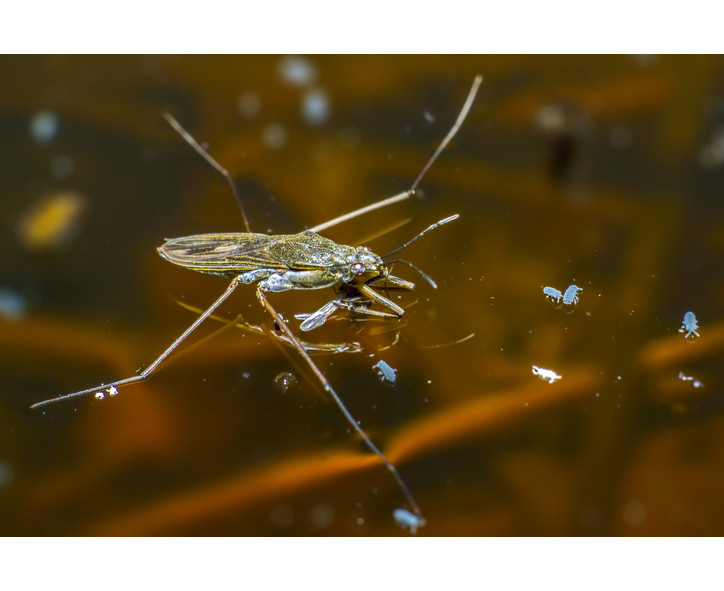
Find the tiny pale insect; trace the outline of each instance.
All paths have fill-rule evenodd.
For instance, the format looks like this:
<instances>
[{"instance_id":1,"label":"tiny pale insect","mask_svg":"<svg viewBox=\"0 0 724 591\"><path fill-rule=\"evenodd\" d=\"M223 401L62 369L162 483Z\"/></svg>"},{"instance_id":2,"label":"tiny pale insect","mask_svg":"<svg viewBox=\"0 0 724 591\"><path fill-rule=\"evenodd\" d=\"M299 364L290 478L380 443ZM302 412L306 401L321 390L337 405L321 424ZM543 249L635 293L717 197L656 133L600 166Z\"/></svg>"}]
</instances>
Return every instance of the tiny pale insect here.
<instances>
[{"instance_id":1,"label":"tiny pale insect","mask_svg":"<svg viewBox=\"0 0 724 591\"><path fill-rule=\"evenodd\" d=\"M563 299L562 300L564 305L569 306L577 304L579 300L577 293L583 289L578 287L573 284L568 287L563 295Z\"/></svg>"},{"instance_id":2,"label":"tiny pale insect","mask_svg":"<svg viewBox=\"0 0 724 591\"><path fill-rule=\"evenodd\" d=\"M682 333L686 332L685 337L687 339L694 340L695 338L700 336L697 331L699 327L696 317L694 313L688 310L684 316L681 327L678 331Z\"/></svg>"},{"instance_id":3,"label":"tiny pale insect","mask_svg":"<svg viewBox=\"0 0 724 591\"><path fill-rule=\"evenodd\" d=\"M378 375L382 381L392 384L396 383L396 372L397 370L393 368L383 360L381 360L376 364L371 367L377 370Z\"/></svg>"},{"instance_id":4,"label":"tiny pale insect","mask_svg":"<svg viewBox=\"0 0 724 591\"><path fill-rule=\"evenodd\" d=\"M551 384L558 380L559 380L563 377L559 375L554 371L549 369L543 368L533 365L532 368L532 374L536 375L545 381L547 381Z\"/></svg>"},{"instance_id":5,"label":"tiny pale insect","mask_svg":"<svg viewBox=\"0 0 724 591\"><path fill-rule=\"evenodd\" d=\"M563 294L557 289L549 286L543 287L543 291L547 298L556 303L558 303L563 299Z\"/></svg>"},{"instance_id":6,"label":"tiny pale insect","mask_svg":"<svg viewBox=\"0 0 724 591\"><path fill-rule=\"evenodd\" d=\"M170 239L158 248L159 255L170 262L195 271L230 277L231 281L225 291L178 337L147 367L137 375L42 401L30 406L36 408L94 393L97 399L105 398L103 390L114 397L118 392L117 388L148 379L164 360L206 319L242 284L257 284L256 292L257 298L287 342L294 348L341 411L350 425L393 476L412 510L393 514L397 521L410 527L412 533L427 522L396 468L365 433L297 337L268 300L265 293L302 289L306 290L336 287L339 295L315 312L303 315L302 330L311 330L319 327L336 311L340 309L368 315L397 318L404 314L404 309L377 291L394 289L411 291L416 285L390 274L390 264L401 263L408 265L435 287L435 282L413 264L400 259L388 259L431 230L459 218L456 213L429 226L400 247L380 257L365 246L340 245L318 234L322 230L377 209L410 198L427 171L459 129L468 113L483 78L477 75L455 123L423 168L409 190L315 226L298 234L274 235L252 233L241 201L230 173L214 160L170 114L163 114L171 126L210 164L225 177L240 207L246 231L242 233L204 234ZM370 309L374 304L384 307L385 311Z\"/></svg>"},{"instance_id":7,"label":"tiny pale insect","mask_svg":"<svg viewBox=\"0 0 724 591\"><path fill-rule=\"evenodd\" d=\"M408 527L412 535L417 534L417 528L425 525L424 518L418 516L405 509L399 508L394 510L393 515L398 524L402 527Z\"/></svg>"}]
</instances>

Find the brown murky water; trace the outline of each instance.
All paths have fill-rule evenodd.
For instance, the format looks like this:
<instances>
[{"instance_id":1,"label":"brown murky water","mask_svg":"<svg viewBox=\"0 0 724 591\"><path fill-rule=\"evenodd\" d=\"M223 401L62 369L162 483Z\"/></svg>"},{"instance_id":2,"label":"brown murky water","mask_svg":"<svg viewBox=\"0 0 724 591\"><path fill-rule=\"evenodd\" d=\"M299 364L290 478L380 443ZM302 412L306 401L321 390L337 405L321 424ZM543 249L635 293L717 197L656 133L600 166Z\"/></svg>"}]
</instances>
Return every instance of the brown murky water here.
<instances>
[{"instance_id":1,"label":"brown murky water","mask_svg":"<svg viewBox=\"0 0 724 591\"><path fill-rule=\"evenodd\" d=\"M478 99L459 135L423 181L421 197L326 231L337 242L355 244L406 218L411 222L369 242L378 254L389 251L432 222L456 212L462 217L409 247L404 256L438 281L434 291L410 269L397 265L395 273L419 284L398 302L408 309L402 322L333 321L306 336L318 342L359 341L365 351L315 357L362 426L398 466L430 523L419 535L724 535L724 280L724 59L712 57L324 57L290 61L275 57L4 57L0 58L0 75L15 82L0 95L1 206L4 229L0 236L0 521L3 535L95 534L402 535L391 514L405 502L388 473L353 436L337 408L321 396L297 360L266 337L231 328L172 360L153 379L98 402L91 397L31 412L32 402L128 376L152 361L195 317L176 302L203 309L223 291L227 280L186 271L164 262L155 251L165 237L243 229L227 184L166 125L160 113L171 111L235 177L255 231L293 232L406 189L455 118L476 72L486 77ZM315 310L332 295L329 290L270 296L285 317ZM240 288L219 314L270 324L250 288ZM583 288L575 310L557 309L544 298L542 286L565 288L572 282ZM677 331L687 310L697 314L701 337L690 343ZM394 387L381 382L371 366L382 358L398 371ZM532 365L554 370L563 378L550 385L532 374ZM294 372L299 384L279 388L281 372ZM214 333L221 325L211 321L196 338ZM704 385L679 379L679 371Z\"/></svg>"}]
</instances>

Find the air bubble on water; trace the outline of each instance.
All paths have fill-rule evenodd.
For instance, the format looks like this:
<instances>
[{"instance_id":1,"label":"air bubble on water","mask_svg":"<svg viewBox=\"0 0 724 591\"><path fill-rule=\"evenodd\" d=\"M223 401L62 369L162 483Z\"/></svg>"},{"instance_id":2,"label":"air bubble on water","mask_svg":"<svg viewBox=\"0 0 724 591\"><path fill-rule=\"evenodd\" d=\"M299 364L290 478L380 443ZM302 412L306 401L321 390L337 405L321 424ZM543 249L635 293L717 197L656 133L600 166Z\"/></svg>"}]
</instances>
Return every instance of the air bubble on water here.
<instances>
[{"instance_id":1,"label":"air bubble on water","mask_svg":"<svg viewBox=\"0 0 724 591\"><path fill-rule=\"evenodd\" d=\"M330 102L328 96L323 90L318 89L314 89L305 93L302 99L302 114L306 123L310 125L317 125L327 121L330 114Z\"/></svg>"},{"instance_id":2,"label":"air bubble on water","mask_svg":"<svg viewBox=\"0 0 724 591\"><path fill-rule=\"evenodd\" d=\"M279 74L284 81L291 84L302 86L312 83L317 78L317 72L315 67L311 61L303 57L297 56L286 56L280 60L278 67Z\"/></svg>"},{"instance_id":3,"label":"air bubble on water","mask_svg":"<svg viewBox=\"0 0 724 591\"><path fill-rule=\"evenodd\" d=\"M0 288L0 317L10 321L17 321L23 318L27 311L27 304L24 298L16 290L9 288Z\"/></svg>"},{"instance_id":4,"label":"air bubble on water","mask_svg":"<svg viewBox=\"0 0 724 591\"><path fill-rule=\"evenodd\" d=\"M41 144L47 143L54 139L57 133L59 126L59 121L57 115L51 111L40 111L33 116L30 126L30 134L35 141Z\"/></svg>"}]
</instances>

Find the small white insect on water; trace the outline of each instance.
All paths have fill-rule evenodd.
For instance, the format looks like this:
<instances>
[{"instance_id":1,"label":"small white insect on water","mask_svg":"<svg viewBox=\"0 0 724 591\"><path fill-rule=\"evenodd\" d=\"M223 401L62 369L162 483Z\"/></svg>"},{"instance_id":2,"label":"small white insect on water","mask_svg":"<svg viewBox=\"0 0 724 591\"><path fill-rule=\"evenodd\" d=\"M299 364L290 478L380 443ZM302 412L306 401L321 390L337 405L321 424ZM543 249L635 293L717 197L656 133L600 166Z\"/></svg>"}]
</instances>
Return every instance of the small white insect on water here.
<instances>
[{"instance_id":1,"label":"small white insect on water","mask_svg":"<svg viewBox=\"0 0 724 591\"><path fill-rule=\"evenodd\" d=\"M694 313L688 310L684 316L682 326L678 331L682 333L686 332L685 338L689 339L691 336L691 340L692 340L701 335L697 332L698 326L697 320Z\"/></svg>"},{"instance_id":2,"label":"small white insect on water","mask_svg":"<svg viewBox=\"0 0 724 591\"><path fill-rule=\"evenodd\" d=\"M577 295L578 291L582 291L582 288L577 287L575 284L571 284L566 290L563 296L563 304L568 306L577 304L579 300Z\"/></svg>"},{"instance_id":3,"label":"small white insect on water","mask_svg":"<svg viewBox=\"0 0 724 591\"><path fill-rule=\"evenodd\" d=\"M398 524L404 528L408 526L412 535L416 534L417 528L425 525L425 520L405 509L400 508L394 510L393 515Z\"/></svg>"},{"instance_id":4,"label":"small white insect on water","mask_svg":"<svg viewBox=\"0 0 724 591\"><path fill-rule=\"evenodd\" d=\"M547 299L550 298L550 300L556 303L560 303L563 297L563 295L560 290L549 286L543 288L544 295L545 294Z\"/></svg>"},{"instance_id":5,"label":"small white insect on water","mask_svg":"<svg viewBox=\"0 0 724 591\"><path fill-rule=\"evenodd\" d=\"M532 373L538 376L542 379L549 382L551 384L563 377L559 375L554 371L549 369L538 367L534 365L532 367Z\"/></svg>"},{"instance_id":6,"label":"small white insect on water","mask_svg":"<svg viewBox=\"0 0 724 591\"><path fill-rule=\"evenodd\" d=\"M378 375L382 381L392 384L396 383L396 372L397 370L393 368L383 360L381 360L376 364L371 367L377 370Z\"/></svg>"},{"instance_id":7,"label":"small white insect on water","mask_svg":"<svg viewBox=\"0 0 724 591\"><path fill-rule=\"evenodd\" d=\"M557 308L559 308L563 305L570 307L575 306L579 301L578 292L583 290L574 284L571 284L564 293L553 287L547 286L543 288L543 292L548 300Z\"/></svg>"}]
</instances>

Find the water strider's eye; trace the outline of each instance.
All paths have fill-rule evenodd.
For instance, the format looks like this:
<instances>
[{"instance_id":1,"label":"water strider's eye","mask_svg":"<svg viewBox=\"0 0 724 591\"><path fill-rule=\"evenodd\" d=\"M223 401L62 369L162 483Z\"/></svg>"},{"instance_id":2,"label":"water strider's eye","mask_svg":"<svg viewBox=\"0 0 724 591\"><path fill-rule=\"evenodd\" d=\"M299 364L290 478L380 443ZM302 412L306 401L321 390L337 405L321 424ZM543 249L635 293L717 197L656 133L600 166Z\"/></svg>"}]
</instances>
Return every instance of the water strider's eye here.
<instances>
[{"instance_id":1,"label":"water strider's eye","mask_svg":"<svg viewBox=\"0 0 724 591\"><path fill-rule=\"evenodd\" d=\"M350 268L351 273L352 273L359 276L359 275L363 275L366 271L367 270L365 265L359 262L358 262L351 265Z\"/></svg>"}]
</instances>

